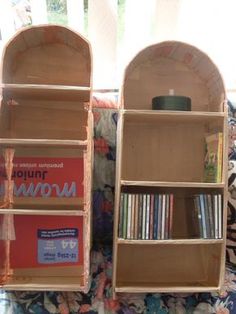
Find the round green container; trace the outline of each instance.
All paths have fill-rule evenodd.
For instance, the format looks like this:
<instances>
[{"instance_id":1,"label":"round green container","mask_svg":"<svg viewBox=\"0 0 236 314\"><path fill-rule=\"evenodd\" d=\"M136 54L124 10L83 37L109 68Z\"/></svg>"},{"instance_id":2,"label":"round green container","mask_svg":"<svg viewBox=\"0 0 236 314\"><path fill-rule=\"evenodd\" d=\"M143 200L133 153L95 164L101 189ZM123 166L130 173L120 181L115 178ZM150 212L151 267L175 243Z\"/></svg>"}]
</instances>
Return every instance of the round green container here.
<instances>
[{"instance_id":1,"label":"round green container","mask_svg":"<svg viewBox=\"0 0 236 314\"><path fill-rule=\"evenodd\" d=\"M184 111L191 111L191 100L189 97L183 96L167 95L169 96L158 96L153 98L152 101L152 109L155 110L170 110L177 111L175 110Z\"/></svg>"}]
</instances>

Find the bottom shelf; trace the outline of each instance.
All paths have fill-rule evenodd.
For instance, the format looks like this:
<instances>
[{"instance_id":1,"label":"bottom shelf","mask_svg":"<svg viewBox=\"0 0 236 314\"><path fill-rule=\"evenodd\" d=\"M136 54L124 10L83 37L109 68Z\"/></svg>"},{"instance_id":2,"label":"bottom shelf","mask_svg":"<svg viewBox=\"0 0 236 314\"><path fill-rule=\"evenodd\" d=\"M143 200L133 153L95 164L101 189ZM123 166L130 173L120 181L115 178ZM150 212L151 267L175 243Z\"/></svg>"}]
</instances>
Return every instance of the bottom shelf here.
<instances>
[{"instance_id":1,"label":"bottom shelf","mask_svg":"<svg viewBox=\"0 0 236 314\"><path fill-rule=\"evenodd\" d=\"M82 291L86 290L85 279L83 275L84 268L80 266L76 267L54 267L42 269L39 268L35 269L20 269L14 270L14 274L9 277L3 287L6 290L25 290L46 291L44 290L53 291L74 291L78 290Z\"/></svg>"},{"instance_id":2,"label":"bottom shelf","mask_svg":"<svg viewBox=\"0 0 236 314\"><path fill-rule=\"evenodd\" d=\"M6 290L50 290L55 291L59 290L64 291L87 291L89 278L89 265L88 254L90 247L86 235L88 228L85 223L86 221L84 216L80 216L22 215L12 215L12 220L6 215L0 215L0 287Z\"/></svg>"},{"instance_id":3,"label":"bottom shelf","mask_svg":"<svg viewBox=\"0 0 236 314\"><path fill-rule=\"evenodd\" d=\"M118 245L117 252L116 279L114 277L114 292L121 292L194 292L215 291L219 289L221 275L224 271L224 262L221 258L224 245L222 243L196 244L191 245L187 244L178 245L172 244L167 245L163 244L150 244L146 245L134 244L131 245L122 243Z\"/></svg>"},{"instance_id":4,"label":"bottom shelf","mask_svg":"<svg viewBox=\"0 0 236 314\"><path fill-rule=\"evenodd\" d=\"M219 291L221 287L217 286L202 286L197 283L195 284L197 285L191 284L193 285L180 286L176 283L172 283L172 285L168 286L163 285L162 286L160 282L158 287L154 285L148 285L144 286L143 283L140 285L136 282L136 286L132 286L132 282L131 285L127 285L116 287L115 290L116 293L195 293L208 292Z\"/></svg>"}]
</instances>

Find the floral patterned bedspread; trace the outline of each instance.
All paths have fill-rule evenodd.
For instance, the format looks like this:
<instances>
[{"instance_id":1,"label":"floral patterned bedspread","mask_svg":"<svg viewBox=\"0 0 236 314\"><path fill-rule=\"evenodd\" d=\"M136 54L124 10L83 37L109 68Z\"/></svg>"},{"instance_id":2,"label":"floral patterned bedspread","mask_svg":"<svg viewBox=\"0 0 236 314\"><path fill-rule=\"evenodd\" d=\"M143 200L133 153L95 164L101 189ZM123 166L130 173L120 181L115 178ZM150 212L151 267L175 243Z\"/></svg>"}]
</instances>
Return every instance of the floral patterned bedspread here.
<instances>
[{"instance_id":1,"label":"floral patterned bedspread","mask_svg":"<svg viewBox=\"0 0 236 314\"><path fill-rule=\"evenodd\" d=\"M116 109L95 108L94 113L95 124L94 133L94 143L95 147L94 166L93 216L93 236L94 244L91 259L92 284L89 293L85 294L77 292L10 292L0 291L0 314L23 314L27 313L44 314L54 314L58 313L65 314L88 313L92 314L115 313L123 314L146 313L158 314L175 313L179 314L186 313L202 314L205 313L214 313L221 314L236 313L236 274L231 270L227 270L225 278L225 285L221 295L209 293L189 294L124 294L116 300L112 299L111 291L112 269L112 243L113 221L115 165L116 135L117 113Z\"/></svg>"}]
</instances>

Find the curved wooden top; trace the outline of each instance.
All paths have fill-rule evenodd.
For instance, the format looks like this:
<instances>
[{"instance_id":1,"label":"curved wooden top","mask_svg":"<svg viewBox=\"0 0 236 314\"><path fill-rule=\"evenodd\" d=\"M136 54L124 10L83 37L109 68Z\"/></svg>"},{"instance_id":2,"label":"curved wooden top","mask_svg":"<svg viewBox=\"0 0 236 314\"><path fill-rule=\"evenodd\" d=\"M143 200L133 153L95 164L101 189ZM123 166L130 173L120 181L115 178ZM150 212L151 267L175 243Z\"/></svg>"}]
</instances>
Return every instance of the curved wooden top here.
<instances>
[{"instance_id":1,"label":"curved wooden top","mask_svg":"<svg viewBox=\"0 0 236 314\"><path fill-rule=\"evenodd\" d=\"M192 100L192 111L223 111L222 103L226 100L224 82L218 69L211 59L207 55L197 48L186 43L175 41L166 41L148 47L139 52L129 64L126 69L124 78L123 91L123 103L121 106L125 109L143 109L141 110L151 109L152 97L163 95L168 95L170 89L174 90L175 95L189 96Z\"/></svg>"},{"instance_id":2,"label":"curved wooden top","mask_svg":"<svg viewBox=\"0 0 236 314\"><path fill-rule=\"evenodd\" d=\"M80 35L65 27L53 25L41 25L39 26L32 26L21 30L12 38L6 46L3 54L2 71L2 84L39 84L77 86L91 87L91 49L87 40Z\"/></svg>"}]
</instances>

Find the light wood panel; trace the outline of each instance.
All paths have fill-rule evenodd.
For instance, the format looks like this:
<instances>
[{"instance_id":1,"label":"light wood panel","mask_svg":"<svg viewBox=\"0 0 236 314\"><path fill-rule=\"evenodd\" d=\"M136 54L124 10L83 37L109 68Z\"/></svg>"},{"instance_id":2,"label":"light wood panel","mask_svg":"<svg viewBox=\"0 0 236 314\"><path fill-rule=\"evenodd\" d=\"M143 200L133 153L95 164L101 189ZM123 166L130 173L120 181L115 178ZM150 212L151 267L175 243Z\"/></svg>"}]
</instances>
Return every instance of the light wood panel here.
<instances>
[{"instance_id":1,"label":"light wood panel","mask_svg":"<svg viewBox=\"0 0 236 314\"><path fill-rule=\"evenodd\" d=\"M61 85L90 86L91 62L91 57L90 46L85 38L66 28L61 26L49 25L30 27L17 33L6 47L3 53L2 83L7 83L44 84Z\"/></svg>"},{"instance_id":2,"label":"light wood panel","mask_svg":"<svg viewBox=\"0 0 236 314\"><path fill-rule=\"evenodd\" d=\"M0 263L0 287L2 282L1 278L5 278L4 277L6 274L6 264L5 266L6 258L6 241L3 240L3 237L1 229L0 231ZM3 219L3 215L0 215L0 228L1 228Z\"/></svg>"},{"instance_id":3,"label":"light wood panel","mask_svg":"<svg viewBox=\"0 0 236 314\"><path fill-rule=\"evenodd\" d=\"M170 119L166 115L166 121L159 121L147 123L124 122L123 149L123 165L121 173L122 180L160 181L174 181L197 182L203 182L204 176L205 140L205 136L212 128L216 129L216 124L212 125L201 121L195 122L185 121L185 124L181 121ZM222 131L224 119L217 122L218 131Z\"/></svg>"},{"instance_id":4,"label":"light wood panel","mask_svg":"<svg viewBox=\"0 0 236 314\"><path fill-rule=\"evenodd\" d=\"M10 277L8 283L4 285L4 290L9 290L42 291L86 291L86 288L84 284L84 275L80 276L70 276L62 277L60 276L56 277L44 276L40 277L36 276L30 277L21 276L17 277L16 276Z\"/></svg>"},{"instance_id":5,"label":"light wood panel","mask_svg":"<svg viewBox=\"0 0 236 314\"><path fill-rule=\"evenodd\" d=\"M196 112L191 111L187 111L153 110L123 110L124 119L126 123L168 123L172 122L176 123L196 123L194 122L201 123L213 123L215 122L218 126L221 122L221 126L224 118L227 117L226 113L220 112L214 112L194 111Z\"/></svg>"},{"instance_id":6,"label":"light wood panel","mask_svg":"<svg viewBox=\"0 0 236 314\"><path fill-rule=\"evenodd\" d=\"M18 102L22 99L26 99L55 100L61 101L63 99L69 101L85 102L89 102L90 92L90 87L78 86L51 85L47 85L39 84L41 85L31 84L1 84L0 88L2 88L2 94L4 99L8 100L13 99Z\"/></svg>"},{"instance_id":7,"label":"light wood panel","mask_svg":"<svg viewBox=\"0 0 236 314\"><path fill-rule=\"evenodd\" d=\"M205 129L203 125L181 125L159 124L143 125L129 124L124 126L123 151L123 158L121 175L123 180L160 181L176 181L203 182L204 157L205 155L204 146L204 137ZM192 163L193 157L196 162ZM194 142L194 146L191 144Z\"/></svg>"},{"instance_id":8,"label":"light wood panel","mask_svg":"<svg viewBox=\"0 0 236 314\"><path fill-rule=\"evenodd\" d=\"M88 54L83 55L72 48L59 43L43 43L37 47L31 47L24 51L13 60L12 57L9 61L10 67L7 73L4 77L4 82L16 84L18 83L33 84L43 84L52 85L56 84L61 85L68 85L89 86L89 76L85 74L89 73L89 67ZM3 73L5 74L4 67L3 68ZM7 62L8 58L4 61Z\"/></svg>"},{"instance_id":9,"label":"light wood panel","mask_svg":"<svg viewBox=\"0 0 236 314\"><path fill-rule=\"evenodd\" d=\"M117 143L116 162L116 166L115 187L115 199L114 203L115 207L114 215L113 236L113 264L112 275L113 283L112 281L113 287L113 296L115 299L115 292L114 287L116 287L117 273L117 252L118 244L117 240L118 236L117 237L118 230L117 226L119 218L119 211L118 209L120 205L121 182L120 177L121 179L121 173L122 153L122 143L123 137L122 139L123 127L123 116L121 112L118 112L117 134Z\"/></svg>"},{"instance_id":10,"label":"light wood panel","mask_svg":"<svg viewBox=\"0 0 236 314\"><path fill-rule=\"evenodd\" d=\"M50 139L71 140L86 140L87 138L86 122L88 114L86 110L75 111L66 109L64 110L55 110L54 108L34 107L17 105L15 106L10 106L6 109L5 114L1 116L1 120L6 118L7 124L5 121L5 129L2 129L2 137L15 138L23 138L27 139L32 138Z\"/></svg>"},{"instance_id":11,"label":"light wood panel","mask_svg":"<svg viewBox=\"0 0 236 314\"><path fill-rule=\"evenodd\" d=\"M212 291L211 292L217 291L218 292L220 291L220 287L212 286L198 286L194 285L192 286L187 283L184 284L186 285L182 287L178 286L156 286L154 283L153 285L149 284L141 286L136 286L131 283L131 285L122 287L122 286L115 288L115 292L118 293L146 293L147 291L150 293L199 293Z\"/></svg>"},{"instance_id":12,"label":"light wood panel","mask_svg":"<svg viewBox=\"0 0 236 314\"><path fill-rule=\"evenodd\" d=\"M20 277L29 277L33 279L37 273L37 277L65 277L69 276L70 277L74 276L78 278L82 276L84 271L84 267L80 265L74 266L56 266L48 265L44 267L26 268L17 268L13 269L13 277L19 278Z\"/></svg>"},{"instance_id":13,"label":"light wood panel","mask_svg":"<svg viewBox=\"0 0 236 314\"><path fill-rule=\"evenodd\" d=\"M177 182L165 181L141 181L121 180L121 185L126 186L132 186L151 187L174 187L172 188L179 187L199 188L213 188L217 189L220 188L224 188L225 184L224 182L220 183L215 183L195 182L181 182L175 181Z\"/></svg>"},{"instance_id":14,"label":"light wood panel","mask_svg":"<svg viewBox=\"0 0 236 314\"><path fill-rule=\"evenodd\" d=\"M21 139L15 138L0 138L0 145L9 147L10 146L50 146L50 147L54 146L58 147L63 146L71 147L76 146L85 146L86 148L87 142L88 141L72 140L61 140L41 139L25 139L19 138Z\"/></svg>"},{"instance_id":15,"label":"light wood panel","mask_svg":"<svg viewBox=\"0 0 236 314\"><path fill-rule=\"evenodd\" d=\"M118 239L117 242L120 245L124 244L131 245L139 245L137 244L144 245L174 245L184 245L203 244L201 245L207 244L205 245L211 244L222 243L223 241L223 239L182 239L174 240L170 239L166 240L132 240L122 239Z\"/></svg>"},{"instance_id":16,"label":"light wood panel","mask_svg":"<svg viewBox=\"0 0 236 314\"><path fill-rule=\"evenodd\" d=\"M12 209L4 208L0 209L0 214L3 214L7 212L7 213L17 215L47 215L52 216L50 215L57 216L84 216L88 214L83 210L82 206L81 210L71 209L72 207L71 205L68 210L65 206L62 205L58 206L54 206L54 208L46 208L46 206L43 207L43 209L29 208L22 208Z\"/></svg>"}]
</instances>

